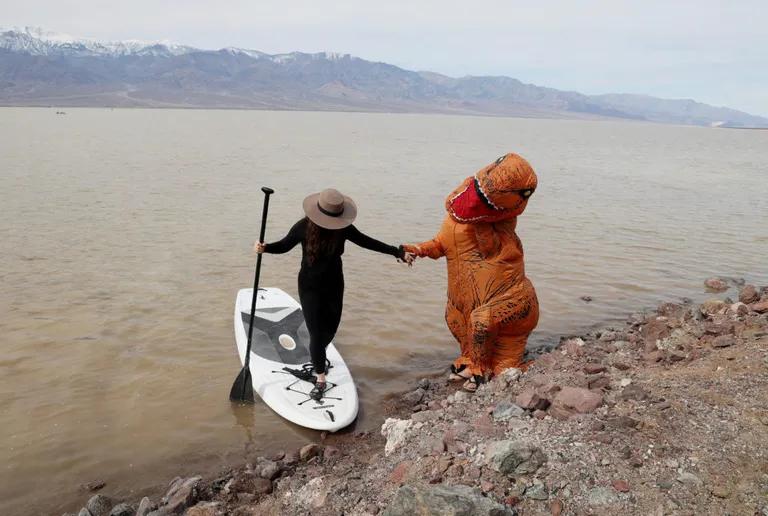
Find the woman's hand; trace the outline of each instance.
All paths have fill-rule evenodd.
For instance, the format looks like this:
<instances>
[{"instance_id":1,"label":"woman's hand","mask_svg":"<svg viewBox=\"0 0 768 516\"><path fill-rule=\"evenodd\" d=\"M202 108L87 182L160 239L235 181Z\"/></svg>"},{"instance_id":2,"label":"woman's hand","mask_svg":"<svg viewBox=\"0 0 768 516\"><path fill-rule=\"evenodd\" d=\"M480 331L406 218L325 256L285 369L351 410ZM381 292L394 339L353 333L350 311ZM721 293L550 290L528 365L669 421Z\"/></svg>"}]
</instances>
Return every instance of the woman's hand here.
<instances>
[{"instance_id":1,"label":"woman's hand","mask_svg":"<svg viewBox=\"0 0 768 516\"><path fill-rule=\"evenodd\" d=\"M253 249L255 253L260 254L264 253L265 251L265 243L261 242L256 242L254 245Z\"/></svg>"},{"instance_id":2,"label":"woman's hand","mask_svg":"<svg viewBox=\"0 0 768 516\"><path fill-rule=\"evenodd\" d=\"M403 261L408 264L409 267L412 267L416 257L413 253L407 252L404 255Z\"/></svg>"}]
</instances>

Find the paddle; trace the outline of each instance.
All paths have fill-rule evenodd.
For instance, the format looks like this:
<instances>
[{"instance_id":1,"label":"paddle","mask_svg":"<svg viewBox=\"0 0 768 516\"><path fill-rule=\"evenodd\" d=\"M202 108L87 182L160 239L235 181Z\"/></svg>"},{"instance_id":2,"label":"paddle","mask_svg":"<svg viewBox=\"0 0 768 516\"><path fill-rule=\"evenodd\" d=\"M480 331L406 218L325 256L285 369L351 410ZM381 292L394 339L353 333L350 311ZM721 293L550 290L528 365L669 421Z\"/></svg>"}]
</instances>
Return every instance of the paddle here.
<instances>
[{"instance_id":1,"label":"paddle","mask_svg":"<svg viewBox=\"0 0 768 516\"><path fill-rule=\"evenodd\" d=\"M233 383L229 396L231 401L254 403L254 397L251 374L249 368L252 338L253 325L262 259L262 254L258 253L257 259L254 282L250 314L250 320L244 366ZM260 244L264 242L267 216L268 212L269 198L275 191L267 187L261 187L265 195L264 200L259 240Z\"/></svg>"}]
</instances>

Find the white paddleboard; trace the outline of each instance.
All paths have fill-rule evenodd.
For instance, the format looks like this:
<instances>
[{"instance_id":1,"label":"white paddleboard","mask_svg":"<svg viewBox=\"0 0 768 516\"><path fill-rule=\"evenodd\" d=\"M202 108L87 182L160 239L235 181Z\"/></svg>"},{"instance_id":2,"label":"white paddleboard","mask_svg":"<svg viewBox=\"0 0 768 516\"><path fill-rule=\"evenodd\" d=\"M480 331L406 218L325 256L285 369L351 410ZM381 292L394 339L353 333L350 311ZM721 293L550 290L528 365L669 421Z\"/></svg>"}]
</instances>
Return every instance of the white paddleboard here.
<instances>
[{"instance_id":1,"label":"white paddleboard","mask_svg":"<svg viewBox=\"0 0 768 516\"><path fill-rule=\"evenodd\" d=\"M257 297L251 348L250 369L254 392L258 394L271 409L284 418L298 425L313 429L334 432L347 426L354 421L358 412L358 396L352 377L344 361L332 343L327 346L326 352L330 367L327 372L328 387L322 400L316 401L308 396L314 385L311 381L303 380L283 368L302 370L303 366L310 363L309 335L300 304L279 288L260 288ZM234 325L237 348L241 363L244 364L253 288L239 290L236 298L234 314Z\"/></svg>"}]
</instances>

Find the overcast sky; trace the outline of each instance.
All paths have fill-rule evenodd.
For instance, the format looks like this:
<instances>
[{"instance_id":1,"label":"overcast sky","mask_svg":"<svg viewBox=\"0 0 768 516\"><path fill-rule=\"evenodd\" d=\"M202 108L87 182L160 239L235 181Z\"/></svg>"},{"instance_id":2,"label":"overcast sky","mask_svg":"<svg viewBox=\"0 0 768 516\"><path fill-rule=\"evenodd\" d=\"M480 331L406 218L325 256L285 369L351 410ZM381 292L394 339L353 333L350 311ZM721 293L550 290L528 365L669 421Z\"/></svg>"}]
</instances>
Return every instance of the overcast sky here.
<instances>
[{"instance_id":1,"label":"overcast sky","mask_svg":"<svg viewBox=\"0 0 768 516\"><path fill-rule=\"evenodd\" d=\"M275 53L297 50L306 52L329 51L348 53L371 60L384 61L410 69L435 71L451 75L507 75L535 84L590 93L628 92L675 98L689 98L768 116L768 0L684 0L604 1L428 0L216 0L125 0L119 3L102 0L0 0L0 26L39 26L52 31L100 39L130 39L169 40L202 48L241 47Z\"/></svg>"}]
</instances>

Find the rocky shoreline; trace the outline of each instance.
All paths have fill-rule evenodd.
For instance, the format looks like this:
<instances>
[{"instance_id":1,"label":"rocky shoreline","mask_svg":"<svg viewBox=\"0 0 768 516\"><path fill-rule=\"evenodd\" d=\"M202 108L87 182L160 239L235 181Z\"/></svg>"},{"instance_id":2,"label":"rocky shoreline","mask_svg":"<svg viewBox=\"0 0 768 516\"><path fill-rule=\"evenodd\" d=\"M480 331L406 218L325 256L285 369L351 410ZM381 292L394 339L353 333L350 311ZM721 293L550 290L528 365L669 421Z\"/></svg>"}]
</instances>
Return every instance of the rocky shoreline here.
<instances>
[{"instance_id":1,"label":"rocky shoreline","mask_svg":"<svg viewBox=\"0 0 768 516\"><path fill-rule=\"evenodd\" d=\"M562 339L559 348L540 356L526 373L510 369L470 395L442 378L423 378L415 389L398 397L380 431L334 436L320 435L320 442L267 457L252 457L246 465L223 472L215 478L174 478L162 499L118 503L102 493L91 497L77 516L254 515L458 515L703 514L768 515L768 287L742 286L739 290L739 300L713 298L703 303L664 303L652 312L632 315L624 325ZM729 290L728 281L714 278L704 282L711 292Z\"/></svg>"}]
</instances>

